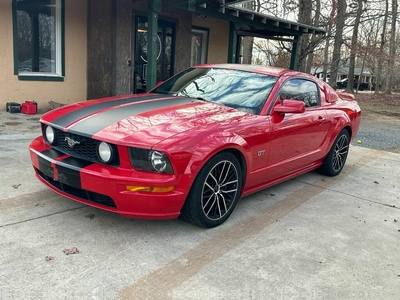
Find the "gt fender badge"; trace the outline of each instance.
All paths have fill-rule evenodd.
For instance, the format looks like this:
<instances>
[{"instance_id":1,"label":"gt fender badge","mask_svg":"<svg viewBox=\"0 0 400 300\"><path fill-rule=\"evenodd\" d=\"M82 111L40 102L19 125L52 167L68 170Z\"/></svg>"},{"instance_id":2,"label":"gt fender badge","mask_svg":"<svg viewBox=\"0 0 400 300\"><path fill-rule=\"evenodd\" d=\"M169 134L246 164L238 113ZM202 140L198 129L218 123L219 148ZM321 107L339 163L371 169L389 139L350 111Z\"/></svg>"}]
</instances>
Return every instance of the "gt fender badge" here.
<instances>
[{"instance_id":1,"label":"gt fender badge","mask_svg":"<svg viewBox=\"0 0 400 300\"><path fill-rule=\"evenodd\" d=\"M72 148L77 144L81 144L80 143L79 141L76 141L69 137L65 137L64 141L67 141L69 147Z\"/></svg>"},{"instance_id":2,"label":"gt fender badge","mask_svg":"<svg viewBox=\"0 0 400 300\"><path fill-rule=\"evenodd\" d=\"M265 150L262 150L258 151L258 156L262 156L265 152Z\"/></svg>"}]
</instances>

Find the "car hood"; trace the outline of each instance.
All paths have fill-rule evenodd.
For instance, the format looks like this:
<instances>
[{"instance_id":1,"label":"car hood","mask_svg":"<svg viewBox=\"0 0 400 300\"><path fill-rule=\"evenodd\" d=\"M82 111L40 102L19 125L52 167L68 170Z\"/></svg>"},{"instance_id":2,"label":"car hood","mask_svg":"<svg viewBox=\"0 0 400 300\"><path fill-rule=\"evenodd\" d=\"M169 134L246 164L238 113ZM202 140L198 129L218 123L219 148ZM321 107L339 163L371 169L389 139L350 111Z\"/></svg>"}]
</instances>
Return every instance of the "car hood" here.
<instances>
[{"instance_id":1,"label":"car hood","mask_svg":"<svg viewBox=\"0 0 400 300\"><path fill-rule=\"evenodd\" d=\"M138 147L150 147L177 134L194 129L204 128L204 130L212 130L221 125L239 121L247 117L255 117L252 115L235 109L209 102L185 97L180 97L158 94L140 94L82 102L62 107L52 111L42 116L42 122L67 132L122 145L134 145Z\"/></svg>"}]
</instances>

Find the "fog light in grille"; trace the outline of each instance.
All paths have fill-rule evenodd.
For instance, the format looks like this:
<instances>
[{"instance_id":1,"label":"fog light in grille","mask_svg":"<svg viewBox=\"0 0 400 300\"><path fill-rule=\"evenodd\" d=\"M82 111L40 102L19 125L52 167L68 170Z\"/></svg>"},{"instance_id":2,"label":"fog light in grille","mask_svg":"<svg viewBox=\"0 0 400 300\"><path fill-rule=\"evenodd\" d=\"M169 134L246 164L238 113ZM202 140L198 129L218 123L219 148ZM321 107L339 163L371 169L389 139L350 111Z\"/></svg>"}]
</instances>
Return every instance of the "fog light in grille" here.
<instances>
[{"instance_id":1,"label":"fog light in grille","mask_svg":"<svg viewBox=\"0 0 400 300\"><path fill-rule=\"evenodd\" d=\"M45 137L48 143L53 144L55 139L55 134L54 129L50 126L46 126L45 131Z\"/></svg>"},{"instance_id":2,"label":"fog light in grille","mask_svg":"<svg viewBox=\"0 0 400 300\"><path fill-rule=\"evenodd\" d=\"M142 192L159 193L170 192L174 190L174 186L157 187L141 186L126 186L126 190L133 192Z\"/></svg>"},{"instance_id":3,"label":"fog light in grille","mask_svg":"<svg viewBox=\"0 0 400 300\"><path fill-rule=\"evenodd\" d=\"M113 151L112 146L105 142L100 142L97 149L97 153L99 158L103 163L110 163L113 157Z\"/></svg>"}]
</instances>

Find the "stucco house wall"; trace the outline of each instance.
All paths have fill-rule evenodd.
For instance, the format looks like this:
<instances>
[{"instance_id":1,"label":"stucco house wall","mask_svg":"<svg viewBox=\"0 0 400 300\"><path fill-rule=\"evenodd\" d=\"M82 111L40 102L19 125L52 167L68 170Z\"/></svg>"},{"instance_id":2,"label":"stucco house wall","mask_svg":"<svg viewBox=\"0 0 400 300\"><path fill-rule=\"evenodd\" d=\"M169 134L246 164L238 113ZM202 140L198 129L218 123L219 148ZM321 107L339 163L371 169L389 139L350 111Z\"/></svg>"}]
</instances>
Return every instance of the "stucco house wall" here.
<instances>
[{"instance_id":1,"label":"stucco house wall","mask_svg":"<svg viewBox=\"0 0 400 300\"><path fill-rule=\"evenodd\" d=\"M207 59L207 63L226 63L228 58L229 34L229 22L209 17L205 18L199 15L193 14L192 25L196 26L209 29L209 43Z\"/></svg>"},{"instance_id":2,"label":"stucco house wall","mask_svg":"<svg viewBox=\"0 0 400 300\"><path fill-rule=\"evenodd\" d=\"M64 81L60 82L52 81L28 81L18 80L18 75L14 75L13 39L12 0L0 0L0 105L0 109L5 110L6 102L16 102L20 103L30 100L35 100L38 104L39 109L48 109L50 100L66 104L72 103L86 99L87 87L87 80L86 76L87 64L87 0L69 0L65 1L65 76Z\"/></svg>"},{"instance_id":3,"label":"stucco house wall","mask_svg":"<svg viewBox=\"0 0 400 300\"><path fill-rule=\"evenodd\" d=\"M19 80L18 75L14 75L14 52L12 6L12 0L0 0L0 109L4 110L7 102L15 102L22 103L28 100L37 101L39 109L49 109L49 100L64 104L68 104L95 98L128 93L132 91L132 68L126 64L128 60L134 60L132 50L133 38L133 18L137 15L147 15L147 1L139 0L131 2L127 0L116 1L115 16L111 11L112 0L65 0L65 76L63 81L37 81ZM176 35L174 69L175 74L188 67L190 63L191 39L191 30L192 26L209 29L207 57L207 63L222 63L227 62L229 38L229 22L224 21L209 17L205 18L187 11L182 11L172 7L173 0L165 0L163 9L158 18L176 23Z\"/></svg>"}]
</instances>

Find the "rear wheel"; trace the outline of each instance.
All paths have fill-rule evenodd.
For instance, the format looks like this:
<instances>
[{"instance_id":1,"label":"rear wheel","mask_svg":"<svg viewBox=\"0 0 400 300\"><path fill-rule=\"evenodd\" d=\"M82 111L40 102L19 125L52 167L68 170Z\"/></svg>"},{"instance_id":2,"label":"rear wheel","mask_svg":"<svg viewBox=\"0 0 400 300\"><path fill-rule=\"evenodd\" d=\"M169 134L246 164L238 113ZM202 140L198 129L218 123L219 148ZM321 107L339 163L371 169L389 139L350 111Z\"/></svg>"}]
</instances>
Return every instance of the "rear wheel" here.
<instances>
[{"instance_id":1,"label":"rear wheel","mask_svg":"<svg viewBox=\"0 0 400 300\"><path fill-rule=\"evenodd\" d=\"M343 129L339 134L335 140L327 156L324 160L322 165L319 170L322 173L329 176L335 176L339 174L343 168L345 164L347 157L349 149L349 134L347 130Z\"/></svg>"},{"instance_id":2,"label":"rear wheel","mask_svg":"<svg viewBox=\"0 0 400 300\"><path fill-rule=\"evenodd\" d=\"M240 196L242 185L242 177L240 164L238 160L232 153L227 152L223 152L216 155L209 160L200 171L193 184L181 212L181 217L185 220L199 226L209 228L215 227L226 221L231 214Z\"/></svg>"}]
</instances>

